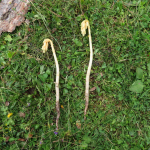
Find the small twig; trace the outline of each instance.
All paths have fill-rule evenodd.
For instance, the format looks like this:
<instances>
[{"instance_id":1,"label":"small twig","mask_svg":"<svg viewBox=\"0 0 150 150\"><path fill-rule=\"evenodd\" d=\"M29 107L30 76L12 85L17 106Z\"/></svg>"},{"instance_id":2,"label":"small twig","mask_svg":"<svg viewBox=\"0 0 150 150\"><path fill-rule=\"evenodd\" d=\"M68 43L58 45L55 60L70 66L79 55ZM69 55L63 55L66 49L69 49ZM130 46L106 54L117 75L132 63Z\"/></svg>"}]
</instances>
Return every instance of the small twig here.
<instances>
[{"instance_id":1,"label":"small twig","mask_svg":"<svg viewBox=\"0 0 150 150\"><path fill-rule=\"evenodd\" d=\"M128 23L128 21L126 17L127 28L131 38L133 39L132 35L128 27L129 26Z\"/></svg>"},{"instance_id":2,"label":"small twig","mask_svg":"<svg viewBox=\"0 0 150 150\"><path fill-rule=\"evenodd\" d=\"M2 82L5 82L3 78L2 79L2 75L1 77L0 75Z\"/></svg>"},{"instance_id":3,"label":"small twig","mask_svg":"<svg viewBox=\"0 0 150 150\"><path fill-rule=\"evenodd\" d=\"M123 7L127 9L133 16L134 14L134 13L128 9L125 5L124 3L123 6Z\"/></svg>"},{"instance_id":4,"label":"small twig","mask_svg":"<svg viewBox=\"0 0 150 150\"><path fill-rule=\"evenodd\" d=\"M46 7L47 10L50 11L50 12L58 17L63 17L54 12L50 9L49 9ZM43 7L43 5L39 4L39 5Z\"/></svg>"},{"instance_id":5,"label":"small twig","mask_svg":"<svg viewBox=\"0 0 150 150\"><path fill-rule=\"evenodd\" d=\"M23 146L21 149L22 150L24 149L24 147L26 144L29 138L29 134L28 137ZM33 128L32 130L28 133L32 132Z\"/></svg>"},{"instance_id":6,"label":"small twig","mask_svg":"<svg viewBox=\"0 0 150 150\"><path fill-rule=\"evenodd\" d=\"M133 58L129 59L125 59L118 61L121 62L131 60L139 59L137 58ZM149 57L139 57L140 59L144 59Z\"/></svg>"},{"instance_id":7,"label":"small twig","mask_svg":"<svg viewBox=\"0 0 150 150\"><path fill-rule=\"evenodd\" d=\"M80 8L83 16L83 14L84 14L82 10L81 0L80 1Z\"/></svg>"},{"instance_id":8,"label":"small twig","mask_svg":"<svg viewBox=\"0 0 150 150\"><path fill-rule=\"evenodd\" d=\"M115 144L113 143L112 142L106 135L106 140L107 140L113 145Z\"/></svg>"},{"instance_id":9,"label":"small twig","mask_svg":"<svg viewBox=\"0 0 150 150\"><path fill-rule=\"evenodd\" d=\"M137 124L138 129L139 127L138 135L142 135L143 136L142 130L141 129L138 123Z\"/></svg>"},{"instance_id":10,"label":"small twig","mask_svg":"<svg viewBox=\"0 0 150 150\"><path fill-rule=\"evenodd\" d=\"M46 8L48 10L52 13L58 17L63 17L57 14L51 10Z\"/></svg>"},{"instance_id":11,"label":"small twig","mask_svg":"<svg viewBox=\"0 0 150 150\"><path fill-rule=\"evenodd\" d=\"M111 7L113 9L114 4L114 0L113 3Z\"/></svg>"},{"instance_id":12,"label":"small twig","mask_svg":"<svg viewBox=\"0 0 150 150\"><path fill-rule=\"evenodd\" d=\"M22 150L23 150L25 145L26 145L29 138L30 137L28 137L23 146L21 149Z\"/></svg>"}]
</instances>

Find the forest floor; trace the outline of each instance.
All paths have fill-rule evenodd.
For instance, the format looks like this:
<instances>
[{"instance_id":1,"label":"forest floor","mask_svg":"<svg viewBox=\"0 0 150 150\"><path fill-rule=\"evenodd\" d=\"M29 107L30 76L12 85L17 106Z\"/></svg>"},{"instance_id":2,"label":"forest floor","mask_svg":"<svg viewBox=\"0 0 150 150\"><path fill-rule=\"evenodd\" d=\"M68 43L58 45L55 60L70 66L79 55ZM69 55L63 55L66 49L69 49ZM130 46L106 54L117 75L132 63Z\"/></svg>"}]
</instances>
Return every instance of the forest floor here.
<instances>
[{"instance_id":1,"label":"forest floor","mask_svg":"<svg viewBox=\"0 0 150 150\"><path fill-rule=\"evenodd\" d=\"M29 24L24 23L11 33L2 33L0 40L0 149L10 150L17 149L32 149L47 150L54 149L58 150L83 149L89 150L93 149L98 150L148 150L150 147L150 4L148 0L128 2L129 0L118 1L110 0L55 0L53 1L37 0L32 2L30 9L26 15ZM84 19L88 19L90 23L94 53L93 62L90 79L90 86L89 107L84 121L85 96L85 81L90 55L88 32L84 38L81 33L81 23ZM47 52L43 54L41 49L43 44L43 40L47 38L53 40L54 45L60 68L60 109L59 130L56 131L56 94L55 90L56 68L52 52L50 46Z\"/></svg>"}]
</instances>

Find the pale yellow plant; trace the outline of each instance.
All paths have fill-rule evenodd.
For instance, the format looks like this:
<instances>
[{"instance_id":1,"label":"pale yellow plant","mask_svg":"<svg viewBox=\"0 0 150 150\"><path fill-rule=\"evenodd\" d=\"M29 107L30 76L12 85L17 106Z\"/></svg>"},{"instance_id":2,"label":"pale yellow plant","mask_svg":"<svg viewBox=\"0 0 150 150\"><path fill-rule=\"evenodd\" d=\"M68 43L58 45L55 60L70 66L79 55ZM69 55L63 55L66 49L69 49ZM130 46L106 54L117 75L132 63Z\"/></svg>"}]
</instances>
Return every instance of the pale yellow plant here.
<instances>
[{"instance_id":1,"label":"pale yellow plant","mask_svg":"<svg viewBox=\"0 0 150 150\"><path fill-rule=\"evenodd\" d=\"M55 62L56 68L56 80L55 84L56 96L56 109L57 113L56 122L56 130L58 130L58 125L60 114L59 98L59 75L60 77L59 72L59 66L55 51L53 44L53 43L50 39L45 39L43 42L43 44L42 49L44 54L48 49L48 43L50 43L52 50Z\"/></svg>"},{"instance_id":2,"label":"pale yellow plant","mask_svg":"<svg viewBox=\"0 0 150 150\"><path fill-rule=\"evenodd\" d=\"M86 115L89 103L89 85L90 73L92 65L93 57L92 41L90 26L89 22L88 20L84 20L81 24L81 32L84 37L86 33L86 29L88 28L89 39L90 51L90 57L89 64L86 76L86 80L85 91L85 102L86 100L85 104L84 117L84 119L86 119Z\"/></svg>"}]
</instances>

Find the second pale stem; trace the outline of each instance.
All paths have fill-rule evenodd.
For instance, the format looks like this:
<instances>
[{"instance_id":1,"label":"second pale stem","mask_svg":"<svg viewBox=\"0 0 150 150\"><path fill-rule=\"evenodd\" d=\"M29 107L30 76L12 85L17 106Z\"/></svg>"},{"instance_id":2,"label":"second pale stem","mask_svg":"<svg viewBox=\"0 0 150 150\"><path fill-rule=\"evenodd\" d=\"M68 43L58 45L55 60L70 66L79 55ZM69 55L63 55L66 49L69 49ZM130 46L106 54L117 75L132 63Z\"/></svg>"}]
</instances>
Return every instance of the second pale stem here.
<instances>
[{"instance_id":1,"label":"second pale stem","mask_svg":"<svg viewBox=\"0 0 150 150\"><path fill-rule=\"evenodd\" d=\"M89 64L86 76L86 80L85 91L85 102L86 100L85 104L84 117L84 121L86 119L86 115L88 107L89 101L89 86L90 74L92 65L93 57L92 41L92 40L90 28L90 24L88 27L89 38L90 52L90 57Z\"/></svg>"}]
</instances>

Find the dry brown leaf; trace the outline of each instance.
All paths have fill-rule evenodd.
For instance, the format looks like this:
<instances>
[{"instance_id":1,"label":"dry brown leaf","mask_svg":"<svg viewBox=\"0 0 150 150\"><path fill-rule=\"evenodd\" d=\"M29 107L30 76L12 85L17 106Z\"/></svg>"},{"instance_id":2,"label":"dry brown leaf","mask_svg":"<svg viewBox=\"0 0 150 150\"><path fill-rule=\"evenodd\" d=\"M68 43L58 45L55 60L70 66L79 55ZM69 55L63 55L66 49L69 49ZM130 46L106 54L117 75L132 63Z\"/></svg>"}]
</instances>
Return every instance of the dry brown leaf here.
<instances>
[{"instance_id":1,"label":"dry brown leaf","mask_svg":"<svg viewBox=\"0 0 150 150\"><path fill-rule=\"evenodd\" d=\"M79 129L81 129L81 125L80 120L77 120L76 123L76 127Z\"/></svg>"},{"instance_id":2,"label":"dry brown leaf","mask_svg":"<svg viewBox=\"0 0 150 150\"><path fill-rule=\"evenodd\" d=\"M37 57L36 60L38 61L40 61L43 60Z\"/></svg>"},{"instance_id":3,"label":"dry brown leaf","mask_svg":"<svg viewBox=\"0 0 150 150\"><path fill-rule=\"evenodd\" d=\"M138 135L141 136L143 135L141 130L138 130Z\"/></svg>"},{"instance_id":4,"label":"dry brown leaf","mask_svg":"<svg viewBox=\"0 0 150 150\"><path fill-rule=\"evenodd\" d=\"M28 31L31 32L33 32L33 29L28 27Z\"/></svg>"},{"instance_id":5,"label":"dry brown leaf","mask_svg":"<svg viewBox=\"0 0 150 150\"><path fill-rule=\"evenodd\" d=\"M18 141L27 141L25 139L21 138L19 138Z\"/></svg>"},{"instance_id":6,"label":"dry brown leaf","mask_svg":"<svg viewBox=\"0 0 150 150\"><path fill-rule=\"evenodd\" d=\"M1 75L1 79L3 83L4 81L4 80ZM0 68L3 69L3 66Z\"/></svg>"},{"instance_id":7,"label":"dry brown leaf","mask_svg":"<svg viewBox=\"0 0 150 150\"><path fill-rule=\"evenodd\" d=\"M28 138L32 138L33 135L29 133Z\"/></svg>"},{"instance_id":8,"label":"dry brown leaf","mask_svg":"<svg viewBox=\"0 0 150 150\"><path fill-rule=\"evenodd\" d=\"M11 145L15 144L15 141L11 141L13 142L10 142L7 144Z\"/></svg>"},{"instance_id":9,"label":"dry brown leaf","mask_svg":"<svg viewBox=\"0 0 150 150\"><path fill-rule=\"evenodd\" d=\"M70 65L66 68L70 69L72 66Z\"/></svg>"},{"instance_id":10,"label":"dry brown leaf","mask_svg":"<svg viewBox=\"0 0 150 150\"><path fill-rule=\"evenodd\" d=\"M6 141L4 142L8 142L8 141L10 137L9 136L5 137Z\"/></svg>"},{"instance_id":11,"label":"dry brown leaf","mask_svg":"<svg viewBox=\"0 0 150 150\"><path fill-rule=\"evenodd\" d=\"M95 91L96 89L96 87L94 87L89 90L91 91Z\"/></svg>"},{"instance_id":12,"label":"dry brown leaf","mask_svg":"<svg viewBox=\"0 0 150 150\"><path fill-rule=\"evenodd\" d=\"M7 101L5 102L5 106L9 106L10 103Z\"/></svg>"},{"instance_id":13,"label":"dry brown leaf","mask_svg":"<svg viewBox=\"0 0 150 150\"><path fill-rule=\"evenodd\" d=\"M29 54L27 54L27 59L29 59L33 58L33 56Z\"/></svg>"},{"instance_id":14,"label":"dry brown leaf","mask_svg":"<svg viewBox=\"0 0 150 150\"><path fill-rule=\"evenodd\" d=\"M20 117L25 117L25 113L21 112L19 114Z\"/></svg>"},{"instance_id":15,"label":"dry brown leaf","mask_svg":"<svg viewBox=\"0 0 150 150\"><path fill-rule=\"evenodd\" d=\"M58 28L53 28L52 31L53 34L57 29Z\"/></svg>"}]
</instances>

